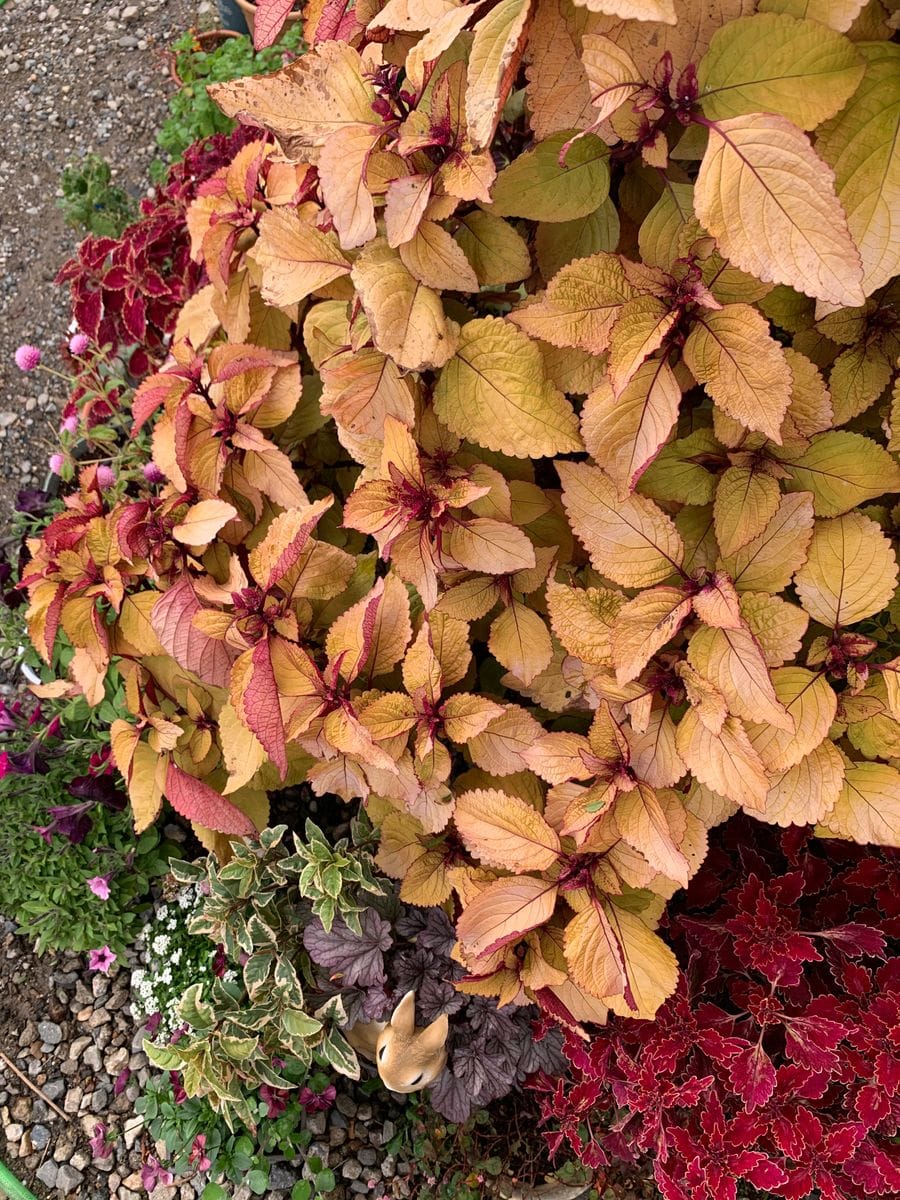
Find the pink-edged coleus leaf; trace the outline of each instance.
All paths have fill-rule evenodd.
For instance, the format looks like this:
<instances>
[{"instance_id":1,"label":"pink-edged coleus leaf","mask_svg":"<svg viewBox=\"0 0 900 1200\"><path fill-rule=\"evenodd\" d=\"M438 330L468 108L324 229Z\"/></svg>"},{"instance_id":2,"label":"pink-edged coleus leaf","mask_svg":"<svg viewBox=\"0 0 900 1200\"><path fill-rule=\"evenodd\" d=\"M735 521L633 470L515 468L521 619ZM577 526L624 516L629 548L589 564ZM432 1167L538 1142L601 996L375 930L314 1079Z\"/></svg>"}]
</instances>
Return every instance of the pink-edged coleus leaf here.
<instances>
[{"instance_id":1,"label":"pink-edged coleus leaf","mask_svg":"<svg viewBox=\"0 0 900 1200\"><path fill-rule=\"evenodd\" d=\"M254 49L259 50L271 46L277 39L293 7L294 0L257 0L254 22Z\"/></svg>"},{"instance_id":2,"label":"pink-edged coleus leaf","mask_svg":"<svg viewBox=\"0 0 900 1200\"><path fill-rule=\"evenodd\" d=\"M167 770L165 793L172 807L181 815L210 829L224 834L254 838L258 832L252 820L227 798L202 781L189 775L171 762Z\"/></svg>"}]
</instances>

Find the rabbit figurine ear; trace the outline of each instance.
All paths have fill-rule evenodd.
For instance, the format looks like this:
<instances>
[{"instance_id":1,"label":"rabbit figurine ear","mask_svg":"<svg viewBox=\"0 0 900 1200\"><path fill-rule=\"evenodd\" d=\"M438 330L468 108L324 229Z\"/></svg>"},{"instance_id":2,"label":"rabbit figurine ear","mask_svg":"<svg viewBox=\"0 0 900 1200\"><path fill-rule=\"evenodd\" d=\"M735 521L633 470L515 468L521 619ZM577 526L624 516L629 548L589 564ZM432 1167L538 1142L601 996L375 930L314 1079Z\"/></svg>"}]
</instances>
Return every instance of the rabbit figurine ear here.
<instances>
[{"instance_id":1,"label":"rabbit figurine ear","mask_svg":"<svg viewBox=\"0 0 900 1200\"><path fill-rule=\"evenodd\" d=\"M449 1016L445 1013L439 1016L429 1025L423 1029L418 1031L415 1039L417 1050L422 1054L435 1054L443 1050L449 1034Z\"/></svg>"},{"instance_id":2,"label":"rabbit figurine ear","mask_svg":"<svg viewBox=\"0 0 900 1200\"><path fill-rule=\"evenodd\" d=\"M378 1037L375 1058L379 1075L390 1090L404 1094L415 1092L432 1084L445 1067L447 1059L446 1043L449 1032L449 1017L444 1013L425 1028L417 1029L415 1025L415 992L410 990L399 1002L390 1020Z\"/></svg>"},{"instance_id":3,"label":"rabbit figurine ear","mask_svg":"<svg viewBox=\"0 0 900 1200\"><path fill-rule=\"evenodd\" d=\"M403 997L394 1010L388 1025L401 1037L408 1038L413 1035L415 1028L415 990L410 990Z\"/></svg>"}]
</instances>

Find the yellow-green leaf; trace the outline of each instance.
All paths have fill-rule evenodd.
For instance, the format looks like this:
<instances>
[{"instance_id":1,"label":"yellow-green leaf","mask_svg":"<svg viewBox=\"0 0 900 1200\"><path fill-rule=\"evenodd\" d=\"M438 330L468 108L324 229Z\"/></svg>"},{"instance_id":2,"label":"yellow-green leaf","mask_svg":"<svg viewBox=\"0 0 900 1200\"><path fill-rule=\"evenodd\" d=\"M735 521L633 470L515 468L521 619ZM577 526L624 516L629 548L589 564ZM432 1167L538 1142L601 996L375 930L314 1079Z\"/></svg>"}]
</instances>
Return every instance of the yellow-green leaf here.
<instances>
[{"instance_id":1,"label":"yellow-green leaf","mask_svg":"<svg viewBox=\"0 0 900 1200\"><path fill-rule=\"evenodd\" d=\"M527 244L517 231L507 222L492 214L477 209L460 219L459 227L454 236L471 264L480 285L500 285L524 279L531 271L531 260Z\"/></svg>"},{"instance_id":2,"label":"yellow-green leaf","mask_svg":"<svg viewBox=\"0 0 900 1200\"><path fill-rule=\"evenodd\" d=\"M824 824L830 832L861 844L900 847L900 772L896 767L884 764L867 763L847 763L843 785L833 809L825 818Z\"/></svg>"},{"instance_id":3,"label":"yellow-green leaf","mask_svg":"<svg viewBox=\"0 0 900 1200\"><path fill-rule=\"evenodd\" d=\"M545 280L549 280L564 266L578 259L590 256L602 251L611 252L617 248L620 235L620 222L615 203L608 197L597 209L584 218L566 222L543 222L539 224L535 236L535 249L540 270Z\"/></svg>"},{"instance_id":4,"label":"yellow-green leaf","mask_svg":"<svg viewBox=\"0 0 900 1200\"><path fill-rule=\"evenodd\" d=\"M863 268L862 290L868 296L900 271L900 155L897 151L898 131L900 127L900 46L884 41L859 44L857 48L866 62L866 71L861 84L844 109L818 132L817 151L834 170L837 195L846 213L849 230L860 251Z\"/></svg>"},{"instance_id":5,"label":"yellow-green leaf","mask_svg":"<svg viewBox=\"0 0 900 1200\"><path fill-rule=\"evenodd\" d=\"M816 20L801 20L784 14L764 13L729 22L716 33L698 67L701 103L707 117L717 120L756 112L779 113L802 129L811 130L841 110L860 83L865 66L852 43Z\"/></svg>"},{"instance_id":6,"label":"yellow-green leaf","mask_svg":"<svg viewBox=\"0 0 900 1200\"><path fill-rule=\"evenodd\" d=\"M819 745L827 735L837 710L837 697L824 676L797 666L780 668L772 672L772 681L778 698L792 719L794 727L791 731L776 728L773 724L748 722L746 727L749 738L767 770L776 772L788 770Z\"/></svg>"},{"instance_id":7,"label":"yellow-green leaf","mask_svg":"<svg viewBox=\"0 0 900 1200\"><path fill-rule=\"evenodd\" d=\"M861 504L885 494L900 491L900 469L890 454L868 437L846 431L831 431L813 437L807 449L796 455L783 454L778 457L790 473L788 489L808 491L813 495L814 509L817 516L831 517L838 516Z\"/></svg>"},{"instance_id":8,"label":"yellow-green leaf","mask_svg":"<svg viewBox=\"0 0 900 1200\"><path fill-rule=\"evenodd\" d=\"M805 563L796 573L795 582L802 605L813 619L829 627L841 627L854 624L886 607L895 591L898 571L896 556L888 540L874 521L859 512L852 512L834 519L817 521Z\"/></svg>"},{"instance_id":9,"label":"yellow-green leaf","mask_svg":"<svg viewBox=\"0 0 900 1200\"><path fill-rule=\"evenodd\" d=\"M577 418L568 400L547 378L539 348L521 331L503 319L486 317L469 322L461 329L458 350L441 372L434 391L434 410L453 432L489 449L523 458L547 456L581 449Z\"/></svg>"},{"instance_id":10,"label":"yellow-green leaf","mask_svg":"<svg viewBox=\"0 0 900 1200\"><path fill-rule=\"evenodd\" d=\"M561 166L559 159L564 146L577 131L563 131L548 138L521 154L499 173L492 191L492 214L499 216L521 217L539 221L566 221L588 216L609 193L608 150L604 142L591 133L574 142L565 158L565 165Z\"/></svg>"}]
</instances>

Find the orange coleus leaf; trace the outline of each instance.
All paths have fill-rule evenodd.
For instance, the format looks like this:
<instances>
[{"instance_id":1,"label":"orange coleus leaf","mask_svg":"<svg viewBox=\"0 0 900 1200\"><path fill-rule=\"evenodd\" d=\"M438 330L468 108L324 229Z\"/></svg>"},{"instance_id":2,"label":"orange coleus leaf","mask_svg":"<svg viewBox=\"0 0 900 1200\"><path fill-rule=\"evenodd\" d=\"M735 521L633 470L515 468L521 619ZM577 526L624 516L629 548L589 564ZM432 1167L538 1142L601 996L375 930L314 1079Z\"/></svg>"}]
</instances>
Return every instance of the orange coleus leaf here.
<instances>
[{"instance_id":1,"label":"orange coleus leaf","mask_svg":"<svg viewBox=\"0 0 900 1200\"><path fill-rule=\"evenodd\" d=\"M517 871L544 870L555 864L560 852L559 837L537 811L519 797L494 789L477 789L458 794L454 814L455 824L468 850L484 864Z\"/></svg>"},{"instance_id":2,"label":"orange coleus leaf","mask_svg":"<svg viewBox=\"0 0 900 1200\"><path fill-rule=\"evenodd\" d=\"M555 910L558 890L556 882L529 875L498 879L489 884L467 905L457 923L457 934L465 953L476 959L489 955L501 947L518 940L531 930L538 928L549 920Z\"/></svg>"}]
</instances>

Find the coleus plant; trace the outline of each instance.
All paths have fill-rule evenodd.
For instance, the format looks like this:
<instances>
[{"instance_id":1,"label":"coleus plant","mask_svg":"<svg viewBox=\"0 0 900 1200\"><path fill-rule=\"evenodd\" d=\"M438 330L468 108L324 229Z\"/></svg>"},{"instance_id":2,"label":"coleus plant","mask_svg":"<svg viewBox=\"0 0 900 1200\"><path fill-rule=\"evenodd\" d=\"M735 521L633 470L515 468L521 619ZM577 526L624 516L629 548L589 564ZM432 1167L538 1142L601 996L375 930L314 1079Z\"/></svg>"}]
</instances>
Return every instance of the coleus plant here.
<instances>
[{"instance_id":1,"label":"coleus plant","mask_svg":"<svg viewBox=\"0 0 900 1200\"><path fill-rule=\"evenodd\" d=\"M707 831L739 807L766 822L864 842L900 843L900 709L895 552L898 408L888 389L898 346L889 164L896 128L891 25L878 4L825 4L810 17L790 0L729 0L712 11L669 0L525 0L434 6L390 3L324 6L306 22L311 52L273 75L220 85L217 101L250 130L233 160L200 185L187 217L192 256L209 278L178 315L169 358L134 396L135 429L150 426L157 483L103 518L114 569L136 614L114 649L131 660L130 720L115 729L116 753L142 824L154 819L165 795L223 855L228 837L265 824L265 793L279 781L308 778L316 791L364 801L382 831L378 861L410 904L445 905L455 918L463 990L541 1005L569 1026L617 1013L650 1017L677 985L677 959L655 930L667 902L704 861ZM37 637L67 595L54 555L36 546L41 571L30 582ZM118 592L82 594L80 557L73 600L119 631ZM97 626L68 619L67 632L94 664Z\"/></svg>"},{"instance_id":2,"label":"coleus plant","mask_svg":"<svg viewBox=\"0 0 900 1200\"><path fill-rule=\"evenodd\" d=\"M734 1198L742 1179L767 1193L798 1200L810 1193L842 1200L898 1193L900 1162L894 1142L900 1116L900 958L885 956L900 931L897 852L871 852L833 839L816 842L806 830L777 831L736 818L716 832L709 858L686 892L675 899L668 912L669 933L687 967L676 994L665 1003L653 1023L618 1020L597 1035L589 1049L571 1034L564 1045L575 1078L535 1078L545 1116L553 1120L552 1148L567 1143L589 1164L598 1168L615 1156L651 1155L657 1184L665 1200Z\"/></svg>"}]
</instances>

